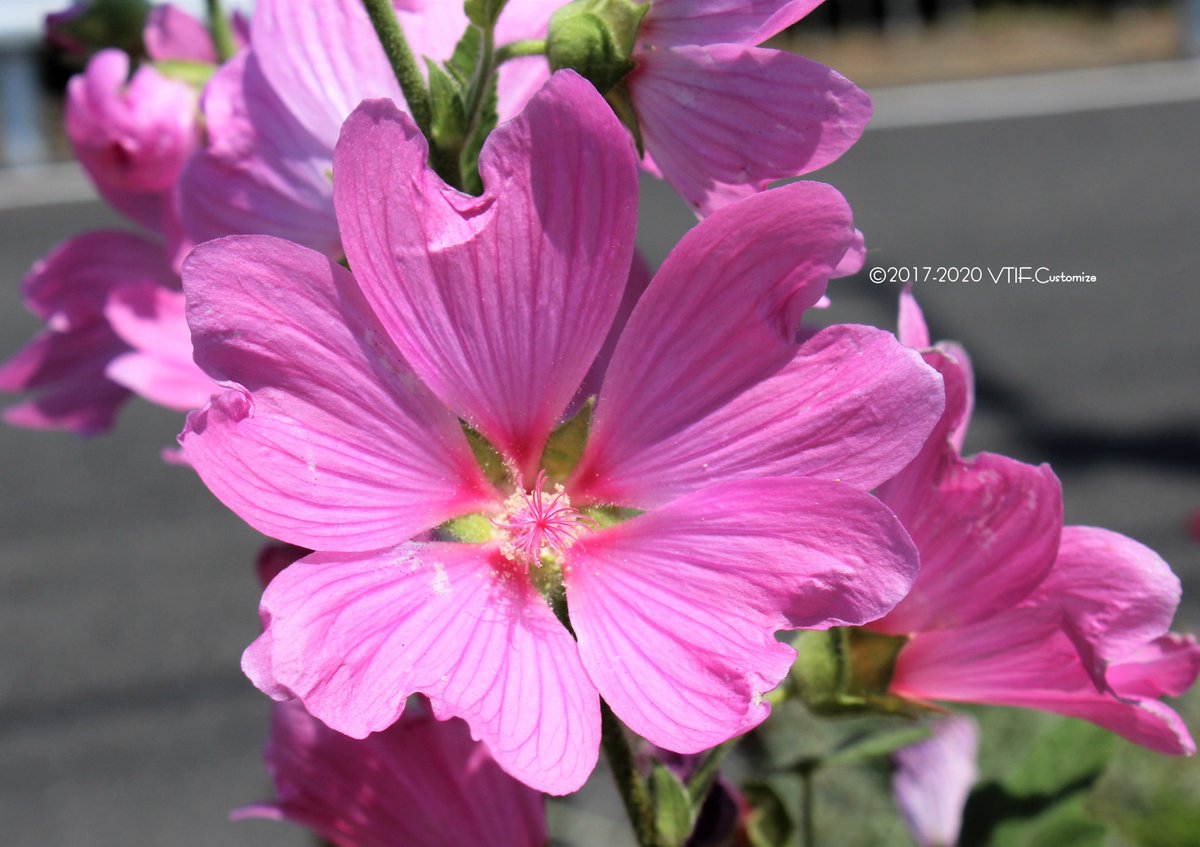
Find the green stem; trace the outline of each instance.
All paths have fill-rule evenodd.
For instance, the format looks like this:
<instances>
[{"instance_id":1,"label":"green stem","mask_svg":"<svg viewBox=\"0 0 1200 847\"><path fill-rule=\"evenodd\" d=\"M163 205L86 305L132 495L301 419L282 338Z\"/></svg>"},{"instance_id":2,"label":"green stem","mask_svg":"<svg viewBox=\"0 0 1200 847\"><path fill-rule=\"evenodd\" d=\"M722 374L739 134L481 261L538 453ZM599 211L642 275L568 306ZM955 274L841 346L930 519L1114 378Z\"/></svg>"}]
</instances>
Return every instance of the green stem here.
<instances>
[{"instance_id":1,"label":"green stem","mask_svg":"<svg viewBox=\"0 0 1200 847\"><path fill-rule=\"evenodd\" d=\"M361 0L369 16L395 74L408 105L409 112L425 136L430 139L431 109L429 95L422 75L397 19L391 0Z\"/></svg>"},{"instance_id":2,"label":"green stem","mask_svg":"<svg viewBox=\"0 0 1200 847\"><path fill-rule=\"evenodd\" d=\"M206 0L206 5L210 30L219 62L224 62L233 56L237 50L237 46L229 17L225 13L221 5L221 0Z\"/></svg>"},{"instance_id":3,"label":"green stem","mask_svg":"<svg viewBox=\"0 0 1200 847\"><path fill-rule=\"evenodd\" d=\"M801 826L803 847L816 847L815 806L814 777L816 766L802 768L800 772L801 780L802 819Z\"/></svg>"},{"instance_id":4,"label":"green stem","mask_svg":"<svg viewBox=\"0 0 1200 847\"><path fill-rule=\"evenodd\" d=\"M648 786L636 767L632 749L621 724L605 702L601 699L602 747L634 831L639 847L660 847L656 828L654 810Z\"/></svg>"},{"instance_id":5,"label":"green stem","mask_svg":"<svg viewBox=\"0 0 1200 847\"><path fill-rule=\"evenodd\" d=\"M546 42L542 40L525 40L511 43L498 48L496 55L496 65L502 64L512 59L530 56L545 55Z\"/></svg>"},{"instance_id":6,"label":"green stem","mask_svg":"<svg viewBox=\"0 0 1200 847\"><path fill-rule=\"evenodd\" d=\"M699 807L710 790L719 772L720 764L736 744L736 740L732 739L707 751L687 785L689 796L694 806Z\"/></svg>"}]
</instances>

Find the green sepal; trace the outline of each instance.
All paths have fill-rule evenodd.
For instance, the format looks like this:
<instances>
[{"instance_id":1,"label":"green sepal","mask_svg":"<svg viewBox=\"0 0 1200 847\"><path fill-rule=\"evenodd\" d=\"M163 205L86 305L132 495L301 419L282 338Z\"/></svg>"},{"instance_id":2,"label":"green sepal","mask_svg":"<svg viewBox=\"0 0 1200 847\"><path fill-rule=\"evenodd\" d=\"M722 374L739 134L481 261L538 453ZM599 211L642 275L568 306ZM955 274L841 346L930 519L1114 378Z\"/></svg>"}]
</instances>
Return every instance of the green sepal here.
<instances>
[{"instance_id":1,"label":"green sepal","mask_svg":"<svg viewBox=\"0 0 1200 847\"><path fill-rule=\"evenodd\" d=\"M597 530L616 526L642 514L640 510L619 507L605 506L590 506L582 509L581 513L595 522Z\"/></svg>"},{"instance_id":2,"label":"green sepal","mask_svg":"<svg viewBox=\"0 0 1200 847\"><path fill-rule=\"evenodd\" d=\"M594 397L588 399L575 415L555 429L547 441L541 460L541 464L550 479L557 482L564 482L581 458L589 431L595 401Z\"/></svg>"},{"instance_id":3,"label":"green sepal","mask_svg":"<svg viewBox=\"0 0 1200 847\"><path fill-rule=\"evenodd\" d=\"M614 86L605 94L605 98L621 122L631 134L635 143L639 158L644 157L645 153L643 138L640 128L640 122L636 113L627 84L623 80Z\"/></svg>"},{"instance_id":4,"label":"green sepal","mask_svg":"<svg viewBox=\"0 0 1200 847\"><path fill-rule=\"evenodd\" d=\"M498 74L492 74L482 97L474 126L466 125L464 138L457 147L459 169L461 176L461 190L476 197L482 194L483 187L478 168L478 158L487 137L495 128L498 122L497 103L497 90ZM477 26L467 28L446 65L445 70L459 86L463 104L467 102L467 95L475 78L482 51L482 32Z\"/></svg>"},{"instance_id":5,"label":"green sepal","mask_svg":"<svg viewBox=\"0 0 1200 847\"><path fill-rule=\"evenodd\" d=\"M432 61L426 60L428 74L432 116L430 131L433 143L439 148L445 150L460 150L465 141L468 128L462 88L457 80Z\"/></svg>"},{"instance_id":6,"label":"green sepal","mask_svg":"<svg viewBox=\"0 0 1200 847\"><path fill-rule=\"evenodd\" d=\"M588 79L603 94L608 92L635 67L632 59L639 29L649 7L648 3L640 4L625 0L578 0L556 11L550 22L546 42L546 54L552 70L571 69Z\"/></svg>"},{"instance_id":7,"label":"green sepal","mask_svg":"<svg viewBox=\"0 0 1200 847\"><path fill-rule=\"evenodd\" d=\"M479 514L470 514L450 520L437 527L435 533L439 540L463 543L483 544L493 540L493 526L486 516Z\"/></svg>"},{"instance_id":8,"label":"green sepal","mask_svg":"<svg viewBox=\"0 0 1200 847\"><path fill-rule=\"evenodd\" d=\"M683 847L695 824L695 815L687 789L681 781L661 763L655 762L652 767L650 777L650 790L654 808L656 828L663 847Z\"/></svg>"},{"instance_id":9,"label":"green sepal","mask_svg":"<svg viewBox=\"0 0 1200 847\"><path fill-rule=\"evenodd\" d=\"M510 476L507 465L499 453L478 431L463 422L462 427L469 445L476 460L484 472L486 477L495 485L502 488L509 482Z\"/></svg>"},{"instance_id":10,"label":"green sepal","mask_svg":"<svg viewBox=\"0 0 1200 847\"><path fill-rule=\"evenodd\" d=\"M216 70L216 66L210 63L179 60L164 60L153 63L153 67L165 78L182 82L198 90L202 89L209 81Z\"/></svg>"}]
</instances>

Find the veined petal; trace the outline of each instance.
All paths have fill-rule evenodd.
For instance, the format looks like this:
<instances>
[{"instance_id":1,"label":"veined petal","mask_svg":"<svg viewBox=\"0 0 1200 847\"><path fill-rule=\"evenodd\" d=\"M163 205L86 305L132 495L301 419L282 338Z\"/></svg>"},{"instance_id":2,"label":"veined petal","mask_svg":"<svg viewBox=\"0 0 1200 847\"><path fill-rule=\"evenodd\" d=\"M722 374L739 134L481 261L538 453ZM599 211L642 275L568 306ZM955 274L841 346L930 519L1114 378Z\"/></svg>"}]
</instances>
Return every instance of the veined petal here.
<instances>
[{"instance_id":1,"label":"veined petal","mask_svg":"<svg viewBox=\"0 0 1200 847\"><path fill-rule=\"evenodd\" d=\"M622 477L662 444L786 366L797 354L795 335L803 311L816 303L853 236L849 209L839 192L820 183L797 183L755 196L718 212L688 232L667 259L635 309L614 351L600 394L585 454L569 487L573 495L618 503Z\"/></svg>"},{"instance_id":2,"label":"veined petal","mask_svg":"<svg viewBox=\"0 0 1200 847\"><path fill-rule=\"evenodd\" d=\"M653 0L639 36L639 42L661 47L678 45L728 43L756 45L776 34L804 17L820 4L821 0Z\"/></svg>"},{"instance_id":3,"label":"veined petal","mask_svg":"<svg viewBox=\"0 0 1200 847\"><path fill-rule=\"evenodd\" d=\"M392 725L400 716L409 694L426 693L438 718L462 717L504 770L538 790L561 795L580 788L597 761L600 729L598 696L583 670L575 643L522 571L493 548L474 545L408 543L387 551L365 555L313 554L279 573L264 594L261 610L267 628L262 638L248 649L243 667L260 689L277 697L286 693L301 700L310 713L335 730L359 739Z\"/></svg>"},{"instance_id":4,"label":"veined petal","mask_svg":"<svg viewBox=\"0 0 1200 847\"><path fill-rule=\"evenodd\" d=\"M585 668L614 712L633 730L655 744L685 754L709 748L760 723L770 711L763 698L787 674L796 652L773 637L776 630L862 624L888 611L908 589L917 569L915 551L896 519L873 497L845 486L809 480L774 478L714 485L612 528L581 539L570 551L565 577L570 615Z\"/></svg>"},{"instance_id":5,"label":"veined petal","mask_svg":"<svg viewBox=\"0 0 1200 847\"><path fill-rule=\"evenodd\" d=\"M186 456L215 495L255 528L281 540L315 549L376 550L405 540L454 516L479 509L495 495L472 456L458 422L423 387L391 345L348 271L314 251L266 235L221 239L196 248L184 268L184 280L197 363L215 379L238 384L192 415L180 440Z\"/></svg>"},{"instance_id":6,"label":"veined petal","mask_svg":"<svg viewBox=\"0 0 1200 847\"><path fill-rule=\"evenodd\" d=\"M1041 584L1054 565L1062 523L1062 496L1060 483L1048 466L1035 467L995 454L982 454L964 463L944 441L941 462L901 495L897 494L908 480L896 479L880 487L879 498L893 509L921 552L921 572L911 593L887 616L871 628L893 634L905 634L981 622L1020 603Z\"/></svg>"},{"instance_id":7,"label":"veined petal","mask_svg":"<svg viewBox=\"0 0 1200 847\"><path fill-rule=\"evenodd\" d=\"M1152 698L1181 696L1191 688L1200 672L1200 647L1193 636L1171 633L1156 639L1108 668L1106 677L1112 688L1123 695Z\"/></svg>"},{"instance_id":8,"label":"veined petal","mask_svg":"<svg viewBox=\"0 0 1200 847\"><path fill-rule=\"evenodd\" d=\"M332 151L300 125L263 76L255 51L244 51L221 67L206 88L202 101L208 140L204 150L192 157L181 178L180 198L182 227L196 244L231 234L267 234L288 238L337 259L343 254L333 209Z\"/></svg>"},{"instance_id":9,"label":"veined petal","mask_svg":"<svg viewBox=\"0 0 1200 847\"><path fill-rule=\"evenodd\" d=\"M912 283L905 286L900 296L898 327L898 336L901 342L907 346L919 350L924 350L932 346L929 330L922 311L912 291Z\"/></svg>"},{"instance_id":10,"label":"veined petal","mask_svg":"<svg viewBox=\"0 0 1200 847\"><path fill-rule=\"evenodd\" d=\"M1181 584L1167 563L1153 551L1128 537L1104 529L1072 526L1063 528L1061 542L1053 569L1026 602L1028 606L1057 605L1063 608L1069 619L1085 662L1092 663L1094 672L1101 673L1105 664L1132 655L1168 631L1181 597Z\"/></svg>"},{"instance_id":11,"label":"veined petal","mask_svg":"<svg viewBox=\"0 0 1200 847\"><path fill-rule=\"evenodd\" d=\"M485 194L477 199L450 189L426 165L427 145L410 119L384 100L363 104L347 122L335 156L335 199L347 255L364 292L403 355L430 389L524 471L529 471L602 344L619 304L632 255L636 216L635 157L627 134L592 86L571 72L560 72L518 116L491 134L479 159Z\"/></svg>"},{"instance_id":12,"label":"veined petal","mask_svg":"<svg viewBox=\"0 0 1200 847\"><path fill-rule=\"evenodd\" d=\"M627 80L646 148L661 174L701 216L736 200L760 192L775 180L807 174L832 162L859 139L872 112L869 96L831 69L787 52L728 44L699 47L674 47L636 55L637 67Z\"/></svg>"},{"instance_id":13,"label":"veined petal","mask_svg":"<svg viewBox=\"0 0 1200 847\"><path fill-rule=\"evenodd\" d=\"M329 153L334 147L342 124L362 99L384 97L404 106L405 99L361 0L310 0L301 4L290 0L258 0L252 21L251 39L264 76L288 111Z\"/></svg>"},{"instance_id":14,"label":"veined petal","mask_svg":"<svg viewBox=\"0 0 1200 847\"><path fill-rule=\"evenodd\" d=\"M663 439L626 456L604 474L604 485L587 489L598 500L634 504L642 509L722 481L770 476L800 476L839 482L868 491L894 474L918 453L941 413L942 391L939 376L913 351L903 348L891 333L865 326L837 326L822 330L799 347L788 365L706 416Z\"/></svg>"}]
</instances>

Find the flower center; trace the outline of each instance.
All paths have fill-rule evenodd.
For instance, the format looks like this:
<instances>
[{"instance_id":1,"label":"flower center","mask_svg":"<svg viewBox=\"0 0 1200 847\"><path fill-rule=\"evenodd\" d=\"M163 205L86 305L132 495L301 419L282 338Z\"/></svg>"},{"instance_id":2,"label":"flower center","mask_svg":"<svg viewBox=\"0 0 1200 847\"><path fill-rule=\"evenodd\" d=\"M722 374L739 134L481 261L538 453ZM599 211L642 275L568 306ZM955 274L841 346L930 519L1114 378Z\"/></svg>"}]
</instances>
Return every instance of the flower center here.
<instances>
[{"instance_id":1,"label":"flower center","mask_svg":"<svg viewBox=\"0 0 1200 847\"><path fill-rule=\"evenodd\" d=\"M581 514L571 506L570 500L561 484L556 484L551 492L546 491L547 475L543 469L538 474L532 490L528 492L517 490L505 502L505 514L491 523L502 532L501 552L510 560L524 564L528 568L530 564L541 566L544 558L559 560L584 532L596 528L595 520Z\"/></svg>"}]
</instances>

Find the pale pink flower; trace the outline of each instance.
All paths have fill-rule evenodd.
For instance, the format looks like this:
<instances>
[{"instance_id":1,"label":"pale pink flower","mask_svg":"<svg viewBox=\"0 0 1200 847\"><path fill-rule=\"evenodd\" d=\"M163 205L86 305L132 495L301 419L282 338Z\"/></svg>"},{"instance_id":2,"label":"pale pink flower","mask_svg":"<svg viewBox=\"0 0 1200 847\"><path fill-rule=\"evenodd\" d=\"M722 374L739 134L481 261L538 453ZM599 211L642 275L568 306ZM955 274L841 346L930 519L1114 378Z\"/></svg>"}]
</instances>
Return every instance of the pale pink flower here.
<instances>
[{"instance_id":1,"label":"pale pink flower","mask_svg":"<svg viewBox=\"0 0 1200 847\"><path fill-rule=\"evenodd\" d=\"M979 730L976 722L967 717L955 716L931 722L932 736L917 744L904 748L894 755L893 795L895 803L918 847L953 847L958 841L965 805L978 774L977 761L979 742Z\"/></svg>"},{"instance_id":2,"label":"pale pink flower","mask_svg":"<svg viewBox=\"0 0 1200 847\"><path fill-rule=\"evenodd\" d=\"M164 78L154 67L143 66L130 77L130 57L118 50L103 50L92 59L83 73L73 77L68 86L66 109L66 130L75 154L103 198L116 209L148 229L171 236L177 227L172 193L198 138L196 94L189 85Z\"/></svg>"},{"instance_id":3,"label":"pale pink flower","mask_svg":"<svg viewBox=\"0 0 1200 847\"><path fill-rule=\"evenodd\" d=\"M811 0L653 0L638 35L633 60L636 66L625 80L638 119L645 148L644 169L668 181L699 214L704 215L725 204L765 189L773 181L809 173L834 161L859 139L871 115L870 97L835 71L791 53L757 46L799 20L820 3Z\"/></svg>"},{"instance_id":4,"label":"pale pink flower","mask_svg":"<svg viewBox=\"0 0 1200 847\"><path fill-rule=\"evenodd\" d=\"M403 94L360 0L310 0L298 14L294 0L259 0L251 24L251 48L227 63L207 86L202 102L208 136L205 150L193 160L186 173L181 198L185 231L197 242L235 233L278 235L339 259L342 255L330 179L334 146L343 122L360 100L385 97L406 108ZM415 55L440 62L448 60L468 25L461 2L409 0L396 3L397 16ZM517 60L501 69L499 82L500 118L511 117L548 77L544 60ZM511 0L497 24L498 39L544 38L546 21L561 1Z\"/></svg>"},{"instance_id":5,"label":"pale pink flower","mask_svg":"<svg viewBox=\"0 0 1200 847\"><path fill-rule=\"evenodd\" d=\"M915 554L895 519L866 491L899 470L919 449L943 405L938 378L888 333L864 327L834 327L798 344L795 331L854 237L848 208L833 188L804 183L761 194L713 216L685 237L636 304L604 376L585 453L569 479L536 487L543 449L609 333L630 265L636 221L636 161L628 137L595 89L573 74L561 73L488 140L480 160L485 194L472 198L446 187L426 165L426 142L407 116L386 100L363 103L348 120L333 160L338 217L353 274L316 252L269 237L228 238L197 247L184 270L197 362L231 387L190 418L181 440L185 454L213 492L252 525L283 541L319 550L278 575L263 597L264 635L249 648L242 664L256 685L276 698L295 697L330 727L360 738L394 724L411 692L426 693L438 718L463 717L505 770L541 790L562 794L580 786L596 762L601 694L629 727L660 746L685 753L703 750L761 722L770 710L762 697L786 675L795 655L773 632L866 622L889 610L912 583ZM460 420L482 434L505 460L509 480L491 483L472 454ZM413 537L472 514L480 543L410 542ZM537 559L505 527L546 512L556 502ZM540 593L560 571L576 641ZM566 509L585 518L610 505L649 512L595 531Z\"/></svg>"},{"instance_id":6,"label":"pale pink flower","mask_svg":"<svg viewBox=\"0 0 1200 847\"><path fill-rule=\"evenodd\" d=\"M1157 699L1184 693L1200 671L1200 652L1192 639L1167 632L1180 598L1180 583L1163 559L1144 546L1114 532L1084 527L1062 527L1060 485L1047 467L1037 468L986 453L965 462L958 456L969 418L971 376L965 356L946 345L925 350L924 359L944 375L947 410L922 454L898 476L880 488L878 496L896 512L921 552L921 572L909 596L870 629L909 638L897 659L889 691L905 698L1020 706L1085 718L1150 749L1175 754L1195 752L1194 742L1176 713ZM902 299L901 336L908 344L928 347L929 337L915 300L906 292Z\"/></svg>"},{"instance_id":7,"label":"pale pink flower","mask_svg":"<svg viewBox=\"0 0 1200 847\"><path fill-rule=\"evenodd\" d=\"M448 845L487 845L497 847L544 847L547 841L542 795L504 774L461 720L436 721L425 704L411 705L393 726L362 739L353 739L330 729L307 713L299 702L273 704L270 737L264 755L277 792L273 803L248 806L233 813L234 820L261 818L288 821L303 826L337 847L444 847Z\"/></svg>"}]
</instances>

